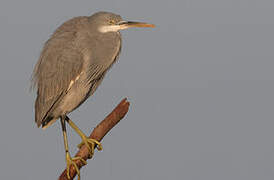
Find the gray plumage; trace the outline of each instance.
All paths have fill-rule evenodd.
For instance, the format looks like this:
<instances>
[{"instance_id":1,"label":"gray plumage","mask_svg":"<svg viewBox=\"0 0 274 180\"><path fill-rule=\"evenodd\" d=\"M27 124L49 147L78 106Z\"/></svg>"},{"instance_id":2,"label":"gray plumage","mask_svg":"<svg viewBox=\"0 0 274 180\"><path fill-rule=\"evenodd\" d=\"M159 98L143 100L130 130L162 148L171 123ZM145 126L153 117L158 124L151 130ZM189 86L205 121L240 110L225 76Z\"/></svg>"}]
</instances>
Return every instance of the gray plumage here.
<instances>
[{"instance_id":1,"label":"gray plumage","mask_svg":"<svg viewBox=\"0 0 274 180\"><path fill-rule=\"evenodd\" d=\"M80 170L74 161L79 160L86 164L85 159L77 157L72 158L69 152L66 128L66 123L68 123L82 139L82 143L77 147L81 148L84 144L88 149L89 153L89 157L93 157L94 148L101 150L102 146L96 139L88 138L72 121L67 114L82 104L87 98L93 94L102 81L107 71L117 59L121 49L121 36L119 31L125 29L132 27L154 27L154 25L145 23L128 21L123 21L121 16L112 13L104 12L100 12L88 17L77 17L67 21L59 27L45 44L38 61L34 69L33 76L33 86L37 88L37 97L35 103L35 121L38 127L46 128L60 118L64 140L64 144L66 155L67 169L67 176L70 180L70 165L74 166L80 180Z\"/></svg>"},{"instance_id":2,"label":"gray plumage","mask_svg":"<svg viewBox=\"0 0 274 180\"><path fill-rule=\"evenodd\" d=\"M118 15L112 13L100 12L88 17L76 17L66 22L58 28L45 44L34 70L33 77L34 86L37 86L37 96L35 104L35 121L38 126L47 127L54 122L61 116L66 114L72 111L84 102L89 96L93 94L96 89L100 84L106 72L116 60L121 50L121 36L119 31L103 33L98 31L98 27L122 21L122 18Z\"/></svg>"},{"instance_id":3,"label":"gray plumage","mask_svg":"<svg viewBox=\"0 0 274 180\"><path fill-rule=\"evenodd\" d=\"M91 16L77 17L67 21L59 27L45 44L34 70L33 77L33 85L37 87L37 97L35 103L35 121L40 128L41 124L43 128L47 127L61 117L65 117L67 113L72 111L84 102L87 98L93 94L102 81L107 71L117 59L121 49L121 36L119 31L125 29L132 27L154 27L154 25L145 23L128 21L123 21L120 15L107 12L98 12Z\"/></svg>"}]
</instances>

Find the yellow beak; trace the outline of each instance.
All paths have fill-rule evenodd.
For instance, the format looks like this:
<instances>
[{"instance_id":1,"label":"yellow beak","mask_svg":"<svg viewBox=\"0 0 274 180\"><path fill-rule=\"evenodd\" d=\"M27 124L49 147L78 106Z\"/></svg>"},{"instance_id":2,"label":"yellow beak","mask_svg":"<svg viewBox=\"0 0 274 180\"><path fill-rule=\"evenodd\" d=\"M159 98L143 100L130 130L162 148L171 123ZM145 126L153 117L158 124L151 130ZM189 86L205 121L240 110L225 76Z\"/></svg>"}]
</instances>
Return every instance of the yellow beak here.
<instances>
[{"instance_id":1,"label":"yellow beak","mask_svg":"<svg viewBox=\"0 0 274 180\"><path fill-rule=\"evenodd\" d=\"M121 29L125 29L133 27L145 27L143 28L147 27L154 28L155 26L155 25L142 22L125 21L124 21L121 22L117 24L119 25Z\"/></svg>"}]
</instances>

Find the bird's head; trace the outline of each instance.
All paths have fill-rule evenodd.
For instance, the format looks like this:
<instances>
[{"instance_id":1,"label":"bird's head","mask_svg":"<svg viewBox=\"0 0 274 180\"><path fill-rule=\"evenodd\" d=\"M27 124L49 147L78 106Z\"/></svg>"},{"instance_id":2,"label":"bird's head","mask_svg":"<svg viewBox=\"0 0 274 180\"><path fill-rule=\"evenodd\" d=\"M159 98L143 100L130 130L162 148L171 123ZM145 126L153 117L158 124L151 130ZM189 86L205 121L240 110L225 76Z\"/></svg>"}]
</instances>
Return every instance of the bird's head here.
<instances>
[{"instance_id":1,"label":"bird's head","mask_svg":"<svg viewBox=\"0 0 274 180\"><path fill-rule=\"evenodd\" d=\"M120 30L127 29L133 27L156 27L152 24L151 24L140 22L128 21L124 21L121 16L113 13L107 12L99 12L89 17L93 25L95 25L96 23L97 30L102 33L114 32L118 32Z\"/></svg>"}]
</instances>

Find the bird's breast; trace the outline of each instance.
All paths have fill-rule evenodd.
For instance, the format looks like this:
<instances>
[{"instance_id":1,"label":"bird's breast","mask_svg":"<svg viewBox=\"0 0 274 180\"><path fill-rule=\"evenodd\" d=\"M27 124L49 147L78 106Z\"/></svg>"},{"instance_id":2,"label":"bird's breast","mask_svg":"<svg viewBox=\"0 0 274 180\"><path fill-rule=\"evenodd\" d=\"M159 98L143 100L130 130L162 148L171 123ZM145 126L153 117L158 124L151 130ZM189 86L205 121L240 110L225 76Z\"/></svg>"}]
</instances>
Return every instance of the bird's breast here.
<instances>
[{"instance_id":1,"label":"bird's breast","mask_svg":"<svg viewBox=\"0 0 274 180\"><path fill-rule=\"evenodd\" d=\"M91 53L94 53L95 56L93 57L97 60L94 60L100 62L103 64L107 66L110 66L116 60L118 55L119 55L121 48L121 39L120 35L115 32L116 33L107 33L107 34L102 36L96 43L95 50Z\"/></svg>"},{"instance_id":2,"label":"bird's breast","mask_svg":"<svg viewBox=\"0 0 274 180\"><path fill-rule=\"evenodd\" d=\"M87 51L85 51L84 56L84 62L83 69L84 73L86 73L89 78L87 78L91 81L96 79L106 72L117 59L119 54L121 50L121 39L120 34L116 33L106 33L103 35L95 36L92 38L90 38L90 43L89 43Z\"/></svg>"}]
</instances>

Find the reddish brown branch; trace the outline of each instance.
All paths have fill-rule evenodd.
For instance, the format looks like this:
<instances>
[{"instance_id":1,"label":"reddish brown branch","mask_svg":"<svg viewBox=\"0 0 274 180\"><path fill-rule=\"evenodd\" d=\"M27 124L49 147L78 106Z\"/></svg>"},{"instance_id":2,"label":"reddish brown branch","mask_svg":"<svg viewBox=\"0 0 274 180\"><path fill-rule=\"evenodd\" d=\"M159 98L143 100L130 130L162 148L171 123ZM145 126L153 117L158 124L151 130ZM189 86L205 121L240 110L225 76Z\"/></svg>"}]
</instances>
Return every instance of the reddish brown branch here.
<instances>
[{"instance_id":1,"label":"reddish brown branch","mask_svg":"<svg viewBox=\"0 0 274 180\"><path fill-rule=\"evenodd\" d=\"M126 98L122 100L116 107L104 120L100 122L92 132L89 137L96 140L101 141L106 134L125 116L128 111L130 103L128 102ZM88 149L84 144L75 156L80 157L81 157L85 160L89 159L88 158ZM70 179L73 179L76 175L76 171L74 167L72 165L70 168L70 177L73 177ZM60 174L59 180L68 180L66 173L66 171L65 169L61 175ZM80 168L85 165L80 161L77 161L76 163L79 168Z\"/></svg>"}]
</instances>

